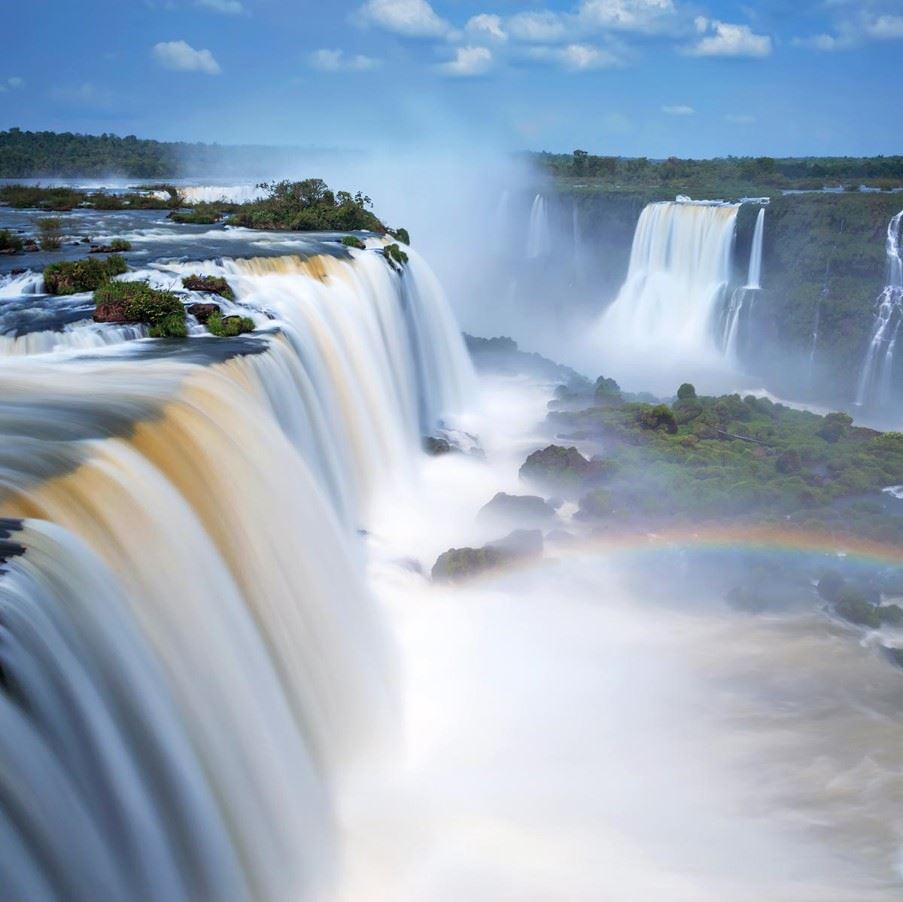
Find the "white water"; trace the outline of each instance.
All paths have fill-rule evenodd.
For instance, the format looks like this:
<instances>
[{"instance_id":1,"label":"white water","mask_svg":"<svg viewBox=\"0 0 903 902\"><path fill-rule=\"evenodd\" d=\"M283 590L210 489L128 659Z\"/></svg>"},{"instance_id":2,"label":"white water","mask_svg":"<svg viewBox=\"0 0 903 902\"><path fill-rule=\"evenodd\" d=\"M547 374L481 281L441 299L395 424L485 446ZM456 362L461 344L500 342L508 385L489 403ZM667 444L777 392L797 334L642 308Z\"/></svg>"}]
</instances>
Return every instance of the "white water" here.
<instances>
[{"instance_id":1,"label":"white water","mask_svg":"<svg viewBox=\"0 0 903 902\"><path fill-rule=\"evenodd\" d=\"M751 289L759 289L761 285L761 277L763 250L765 211L764 207L758 212L751 249L748 276L746 288Z\"/></svg>"},{"instance_id":2,"label":"white water","mask_svg":"<svg viewBox=\"0 0 903 902\"><path fill-rule=\"evenodd\" d=\"M24 548L0 579L0 671L13 692L0 694L0 873L16 899L318 899L334 879L336 844L333 795L345 772L393 721L382 632L363 584L355 529L381 482L417 459L421 425L460 413L472 377L460 337L427 266L417 258L400 276L374 251L344 262L330 258L222 261L243 307L259 324L282 327L265 351L206 366L150 355L154 341L123 343L118 354L85 358L51 352L0 359L0 516L31 518L10 533ZM184 272L217 270L213 264L162 264L128 276L176 286ZM199 337L183 347L215 348L220 339ZM95 334L95 324L70 330Z\"/></svg>"},{"instance_id":3,"label":"white water","mask_svg":"<svg viewBox=\"0 0 903 902\"><path fill-rule=\"evenodd\" d=\"M716 362L723 355L717 335L718 321L731 275L731 258L738 205L682 202L649 204L642 212L635 233L627 278L614 302L603 313L598 326L599 341L610 354L628 357L640 354L654 354L659 359Z\"/></svg>"},{"instance_id":4,"label":"white water","mask_svg":"<svg viewBox=\"0 0 903 902\"><path fill-rule=\"evenodd\" d=\"M903 314L903 261L901 245L901 226L903 222L903 210L889 222L886 235L887 273L886 285L876 301L876 312L871 338L861 369L857 390L856 403L862 407L885 403L890 397L894 365L894 354Z\"/></svg>"},{"instance_id":5,"label":"white water","mask_svg":"<svg viewBox=\"0 0 903 902\"><path fill-rule=\"evenodd\" d=\"M529 217L526 253L527 259L536 259L548 255L551 250L551 232L546 200L543 195L537 194L534 200Z\"/></svg>"}]
</instances>

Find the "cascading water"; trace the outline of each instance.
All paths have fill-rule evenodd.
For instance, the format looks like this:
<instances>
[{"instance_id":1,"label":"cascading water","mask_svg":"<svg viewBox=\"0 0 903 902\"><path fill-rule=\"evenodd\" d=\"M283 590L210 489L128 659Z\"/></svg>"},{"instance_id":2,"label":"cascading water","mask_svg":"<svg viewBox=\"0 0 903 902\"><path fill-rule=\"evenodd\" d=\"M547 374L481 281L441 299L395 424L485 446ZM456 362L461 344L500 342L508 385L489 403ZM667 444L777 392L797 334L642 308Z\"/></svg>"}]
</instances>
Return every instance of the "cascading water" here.
<instances>
[{"instance_id":1,"label":"cascading water","mask_svg":"<svg viewBox=\"0 0 903 902\"><path fill-rule=\"evenodd\" d=\"M751 320L755 296L750 296L750 292L758 292L761 288L761 277L763 249L765 211L764 206L758 213L751 247L747 280L745 286L735 289L732 293L724 321L722 344L726 356L735 362L738 358L738 344L742 321L748 325ZM746 317L742 316L746 309Z\"/></svg>"},{"instance_id":2,"label":"cascading water","mask_svg":"<svg viewBox=\"0 0 903 902\"><path fill-rule=\"evenodd\" d=\"M546 255L550 252L551 234L546 201L543 195L537 193L532 206L529 219L526 255L528 259L536 259Z\"/></svg>"},{"instance_id":3,"label":"cascading water","mask_svg":"<svg viewBox=\"0 0 903 902\"><path fill-rule=\"evenodd\" d=\"M746 288L751 289L759 289L761 285L761 277L763 250L765 211L764 207L758 212L751 250L748 276Z\"/></svg>"},{"instance_id":4,"label":"cascading water","mask_svg":"<svg viewBox=\"0 0 903 902\"><path fill-rule=\"evenodd\" d=\"M198 264L162 263L128 276L175 288L187 272L226 273L236 293L235 308L255 319L257 333L239 339L195 338L179 343L134 340L85 354L38 349L0 359L0 560L7 559L0 573L0 872L11 898L122 899L290 899L315 897L332 880L334 788L341 775L392 716L381 631L362 583L356 533L372 493L416 455L421 434L461 410L471 376L461 338L432 274L416 254L400 274L372 249L346 257L264 258ZM55 334L60 337L105 328L75 322Z\"/></svg>"},{"instance_id":5,"label":"cascading water","mask_svg":"<svg viewBox=\"0 0 903 902\"><path fill-rule=\"evenodd\" d=\"M627 278L617 297L601 318L600 329L603 341L610 345L635 352L644 350L691 358L720 356L716 335L717 319L730 281L731 259L738 205L680 201L649 204L642 212L635 233Z\"/></svg>"},{"instance_id":6,"label":"cascading water","mask_svg":"<svg viewBox=\"0 0 903 902\"><path fill-rule=\"evenodd\" d=\"M903 259L901 245L901 227L903 223L903 210L890 220L886 235L887 273L886 285L877 299L875 317L870 342L861 368L857 389L856 404L862 406L870 406L883 403L890 399L894 365L894 351L903 318Z\"/></svg>"}]
</instances>

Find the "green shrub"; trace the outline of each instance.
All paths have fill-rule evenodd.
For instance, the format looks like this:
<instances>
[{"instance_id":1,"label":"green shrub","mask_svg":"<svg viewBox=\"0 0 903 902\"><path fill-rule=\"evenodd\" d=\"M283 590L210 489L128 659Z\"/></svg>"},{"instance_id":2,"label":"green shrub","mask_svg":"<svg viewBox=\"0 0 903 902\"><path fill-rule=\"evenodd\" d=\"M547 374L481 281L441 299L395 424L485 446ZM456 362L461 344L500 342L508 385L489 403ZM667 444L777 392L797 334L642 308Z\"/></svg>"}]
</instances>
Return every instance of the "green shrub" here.
<instances>
[{"instance_id":1,"label":"green shrub","mask_svg":"<svg viewBox=\"0 0 903 902\"><path fill-rule=\"evenodd\" d=\"M388 234L404 244L410 246L411 243L408 231L404 228L399 228L395 229L387 229Z\"/></svg>"},{"instance_id":2,"label":"green shrub","mask_svg":"<svg viewBox=\"0 0 903 902\"><path fill-rule=\"evenodd\" d=\"M834 443L838 441L846 435L853 422L852 418L848 414L838 412L829 414L824 418L824 422L818 430L816 434L829 443Z\"/></svg>"},{"instance_id":3,"label":"green shrub","mask_svg":"<svg viewBox=\"0 0 903 902\"><path fill-rule=\"evenodd\" d=\"M677 398L682 401L693 399L697 399L697 394L694 386L689 383L683 383L678 389L677 394Z\"/></svg>"},{"instance_id":4,"label":"green shrub","mask_svg":"<svg viewBox=\"0 0 903 902\"><path fill-rule=\"evenodd\" d=\"M191 224L210 225L218 222L224 217L224 212L220 205L216 205L205 203L200 203L188 210L175 210L169 213L169 219L180 224ZM237 209L237 205L233 205Z\"/></svg>"},{"instance_id":5,"label":"green shrub","mask_svg":"<svg viewBox=\"0 0 903 902\"><path fill-rule=\"evenodd\" d=\"M62 243L62 219L55 217L47 217L35 220L39 231L39 243L42 250L54 250L59 248Z\"/></svg>"},{"instance_id":6,"label":"green shrub","mask_svg":"<svg viewBox=\"0 0 903 902\"><path fill-rule=\"evenodd\" d=\"M0 252L7 253L18 253L22 251L23 241L19 236L7 229L0 229Z\"/></svg>"},{"instance_id":7,"label":"green shrub","mask_svg":"<svg viewBox=\"0 0 903 902\"><path fill-rule=\"evenodd\" d=\"M637 421L642 428L648 430L663 430L669 434L676 434L678 430L678 425L673 412L665 405L661 404L656 406L643 405L637 414Z\"/></svg>"},{"instance_id":8,"label":"green shrub","mask_svg":"<svg viewBox=\"0 0 903 902\"><path fill-rule=\"evenodd\" d=\"M366 249L365 243L360 239L355 236L349 235L341 238L341 243L345 246L351 248L362 250Z\"/></svg>"},{"instance_id":9,"label":"green shrub","mask_svg":"<svg viewBox=\"0 0 903 902\"><path fill-rule=\"evenodd\" d=\"M113 255L103 260L92 256L81 260L55 263L45 268L43 275L45 292L52 295L67 295L95 290L115 276L126 272L128 267L124 258L118 255Z\"/></svg>"},{"instance_id":10,"label":"green shrub","mask_svg":"<svg viewBox=\"0 0 903 902\"><path fill-rule=\"evenodd\" d=\"M182 283L183 287L188 290L216 294L233 302L235 298L234 293L225 278L206 275L193 274L183 278Z\"/></svg>"},{"instance_id":11,"label":"green shrub","mask_svg":"<svg viewBox=\"0 0 903 902\"><path fill-rule=\"evenodd\" d=\"M121 238L114 238L109 245L113 252L126 252L131 250L132 246L129 241Z\"/></svg>"},{"instance_id":12,"label":"green shrub","mask_svg":"<svg viewBox=\"0 0 903 902\"><path fill-rule=\"evenodd\" d=\"M399 268L403 267L408 261L408 255L400 248L398 244L393 243L386 245L383 249L383 254L390 263Z\"/></svg>"},{"instance_id":13,"label":"green shrub","mask_svg":"<svg viewBox=\"0 0 903 902\"><path fill-rule=\"evenodd\" d=\"M254 229L306 231L333 231L344 232L359 231L386 232L384 226L371 210L371 199L359 193L354 195L344 191L333 192L322 179L308 179L295 182L287 181L264 183L258 186L267 192L267 197L241 206L230 220L232 224Z\"/></svg>"},{"instance_id":14,"label":"green shrub","mask_svg":"<svg viewBox=\"0 0 903 902\"><path fill-rule=\"evenodd\" d=\"M219 337L234 337L254 331L254 323L251 318L232 315L224 317L218 313L214 313L207 319L206 326L210 333Z\"/></svg>"},{"instance_id":15,"label":"green shrub","mask_svg":"<svg viewBox=\"0 0 903 902\"><path fill-rule=\"evenodd\" d=\"M187 335L185 309L177 296L171 292L153 289L147 282L106 282L95 290L94 298L96 307L107 306L118 309L124 321L147 324L151 327L150 334L154 337L183 337Z\"/></svg>"}]
</instances>

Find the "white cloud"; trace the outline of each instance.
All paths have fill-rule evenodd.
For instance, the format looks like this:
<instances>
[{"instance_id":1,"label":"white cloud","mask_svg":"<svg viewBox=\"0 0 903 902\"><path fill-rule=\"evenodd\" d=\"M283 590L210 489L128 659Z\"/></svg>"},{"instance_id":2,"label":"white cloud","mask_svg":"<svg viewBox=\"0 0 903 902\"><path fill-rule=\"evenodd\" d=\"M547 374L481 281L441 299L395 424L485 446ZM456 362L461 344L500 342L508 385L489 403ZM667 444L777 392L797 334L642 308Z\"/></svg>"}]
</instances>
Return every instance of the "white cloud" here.
<instances>
[{"instance_id":1,"label":"white cloud","mask_svg":"<svg viewBox=\"0 0 903 902\"><path fill-rule=\"evenodd\" d=\"M466 32L476 38L487 38L499 42L504 42L508 40L508 36L503 27L501 16L490 14L479 14L471 18L465 27Z\"/></svg>"},{"instance_id":2,"label":"white cloud","mask_svg":"<svg viewBox=\"0 0 903 902\"><path fill-rule=\"evenodd\" d=\"M673 0L582 0L578 13L580 21L585 27L644 32L659 30L666 21L673 18L676 11Z\"/></svg>"},{"instance_id":3,"label":"white cloud","mask_svg":"<svg viewBox=\"0 0 903 902\"><path fill-rule=\"evenodd\" d=\"M240 15L245 11L241 0L196 0L198 6L206 8L219 13L230 15Z\"/></svg>"},{"instance_id":4,"label":"white cloud","mask_svg":"<svg viewBox=\"0 0 903 902\"><path fill-rule=\"evenodd\" d=\"M210 51L206 49L196 50L183 40L157 43L152 49L152 57L164 68L176 71L194 71L209 74L220 74L221 70L219 65Z\"/></svg>"},{"instance_id":5,"label":"white cloud","mask_svg":"<svg viewBox=\"0 0 903 902\"><path fill-rule=\"evenodd\" d=\"M507 23L509 33L518 40L530 43L553 43L561 40L566 37L567 30L562 17L552 11L522 12L510 18Z\"/></svg>"},{"instance_id":6,"label":"white cloud","mask_svg":"<svg viewBox=\"0 0 903 902\"><path fill-rule=\"evenodd\" d=\"M359 23L366 25L372 25L403 36L419 38L442 37L451 31L450 25L437 14L427 0L368 0L357 12L356 18Z\"/></svg>"},{"instance_id":7,"label":"white cloud","mask_svg":"<svg viewBox=\"0 0 903 902\"><path fill-rule=\"evenodd\" d=\"M899 15L881 15L874 19L865 22L864 33L869 37L882 40L887 39L896 39L903 38L903 16Z\"/></svg>"},{"instance_id":8,"label":"white cloud","mask_svg":"<svg viewBox=\"0 0 903 902\"><path fill-rule=\"evenodd\" d=\"M454 59L439 66L440 71L448 75L456 77L472 77L485 74L492 67L493 55L489 48L478 46L466 46L457 48Z\"/></svg>"},{"instance_id":9,"label":"white cloud","mask_svg":"<svg viewBox=\"0 0 903 902\"><path fill-rule=\"evenodd\" d=\"M665 105L661 107L661 111L672 116L690 116L695 113L695 109L688 105Z\"/></svg>"},{"instance_id":10,"label":"white cloud","mask_svg":"<svg viewBox=\"0 0 903 902\"><path fill-rule=\"evenodd\" d=\"M24 79L18 76L12 76L7 79L7 85L12 88L20 88L24 86Z\"/></svg>"},{"instance_id":11,"label":"white cloud","mask_svg":"<svg viewBox=\"0 0 903 902\"><path fill-rule=\"evenodd\" d=\"M580 72L616 67L622 64L621 59L608 50L585 44L571 44L564 47L530 47L526 54L532 59L556 64L569 71Z\"/></svg>"},{"instance_id":12,"label":"white cloud","mask_svg":"<svg viewBox=\"0 0 903 902\"><path fill-rule=\"evenodd\" d=\"M803 47L828 52L839 49L843 46L843 42L836 37L827 33L823 33L804 38L794 38L792 43L796 46Z\"/></svg>"},{"instance_id":13,"label":"white cloud","mask_svg":"<svg viewBox=\"0 0 903 902\"><path fill-rule=\"evenodd\" d=\"M321 49L309 54L308 61L310 66L322 72L357 72L368 71L376 68L382 64L379 60L362 55L346 56L342 50Z\"/></svg>"},{"instance_id":14,"label":"white cloud","mask_svg":"<svg viewBox=\"0 0 903 902\"><path fill-rule=\"evenodd\" d=\"M772 51L772 41L770 36L753 33L749 26L727 23L717 20L711 20L698 16L695 22L697 31L704 36L695 44L685 49L686 53L692 56L709 57L737 57L760 58L769 56Z\"/></svg>"}]
</instances>

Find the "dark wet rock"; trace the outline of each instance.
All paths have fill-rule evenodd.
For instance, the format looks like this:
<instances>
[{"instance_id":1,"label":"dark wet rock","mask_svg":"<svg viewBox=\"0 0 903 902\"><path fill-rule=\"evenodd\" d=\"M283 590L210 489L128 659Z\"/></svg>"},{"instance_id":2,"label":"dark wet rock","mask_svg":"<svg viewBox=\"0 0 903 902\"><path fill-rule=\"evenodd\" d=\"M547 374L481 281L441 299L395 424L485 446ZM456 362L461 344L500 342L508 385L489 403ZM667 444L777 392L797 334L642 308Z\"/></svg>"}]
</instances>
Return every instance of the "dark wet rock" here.
<instances>
[{"instance_id":1,"label":"dark wet rock","mask_svg":"<svg viewBox=\"0 0 903 902\"><path fill-rule=\"evenodd\" d=\"M889 661L896 666L903 669L903 649L886 646L881 646L882 653L886 656Z\"/></svg>"},{"instance_id":2,"label":"dark wet rock","mask_svg":"<svg viewBox=\"0 0 903 902\"><path fill-rule=\"evenodd\" d=\"M556 519L555 510L542 498L538 496L529 496L511 495L504 493L499 493L479 511L478 518L482 521L490 521L494 522L505 521L525 526L547 526Z\"/></svg>"},{"instance_id":3,"label":"dark wet rock","mask_svg":"<svg viewBox=\"0 0 903 902\"><path fill-rule=\"evenodd\" d=\"M427 436L423 442L423 446L426 453L432 456L438 456L450 453L453 449L451 444L446 438L433 436Z\"/></svg>"},{"instance_id":4,"label":"dark wet rock","mask_svg":"<svg viewBox=\"0 0 903 902\"><path fill-rule=\"evenodd\" d=\"M509 556L502 550L488 547L482 548L470 548L450 549L439 556L432 569L432 580L443 582L458 582L488 572L501 566L509 560Z\"/></svg>"},{"instance_id":5,"label":"dark wet rock","mask_svg":"<svg viewBox=\"0 0 903 902\"><path fill-rule=\"evenodd\" d=\"M207 275L193 274L182 278L182 285L186 290L199 292L216 294L230 301L234 301L235 297L234 293L229 284L225 278Z\"/></svg>"},{"instance_id":6,"label":"dark wet rock","mask_svg":"<svg viewBox=\"0 0 903 902\"><path fill-rule=\"evenodd\" d=\"M574 447L566 447L558 445L550 445L530 454L520 469L521 478L540 487L572 496L587 488L607 482L617 473L617 464L612 460L596 456L589 460Z\"/></svg>"},{"instance_id":7,"label":"dark wet rock","mask_svg":"<svg viewBox=\"0 0 903 902\"><path fill-rule=\"evenodd\" d=\"M478 576L517 562L542 556L543 549L542 533L538 530L517 530L504 538L488 544L481 548L469 548L451 549L440 555L432 569L432 579L441 582L459 582Z\"/></svg>"},{"instance_id":8,"label":"dark wet rock","mask_svg":"<svg viewBox=\"0 0 903 902\"><path fill-rule=\"evenodd\" d=\"M198 322L205 325L211 316L221 314L221 306L215 303L193 303L187 307L187 312L195 317Z\"/></svg>"}]
</instances>

